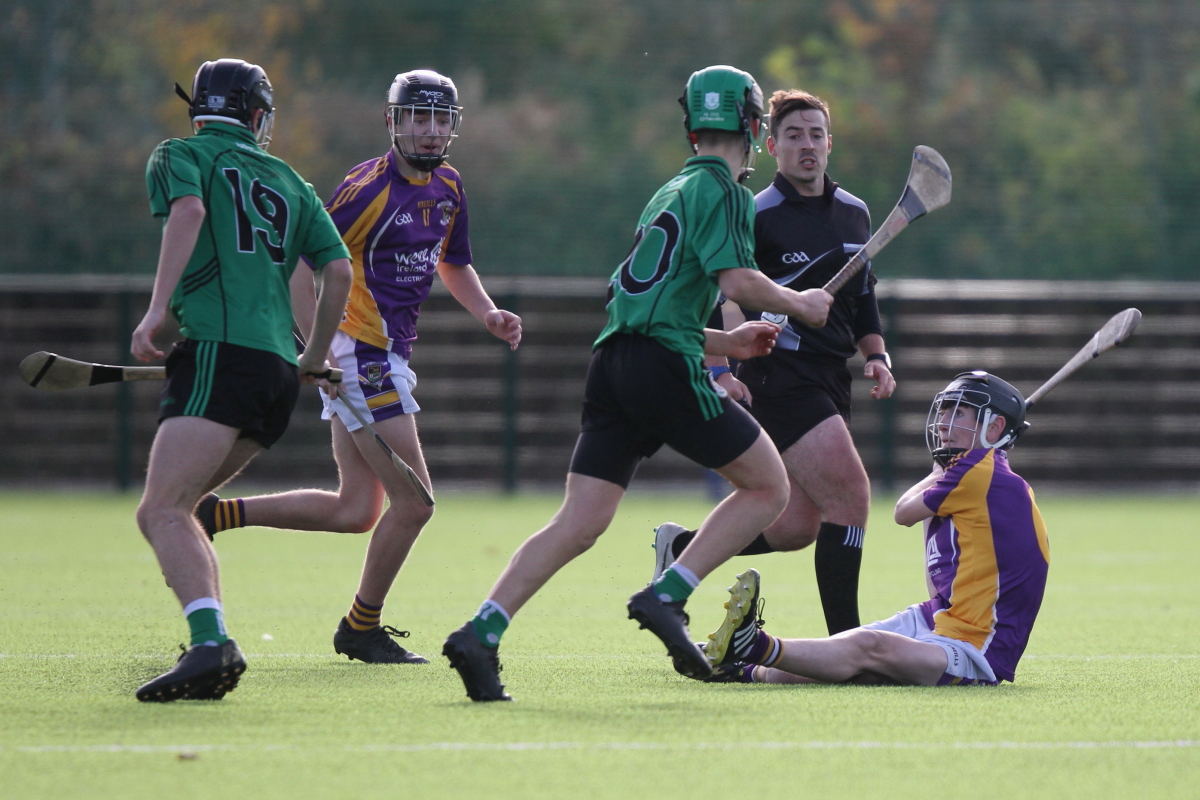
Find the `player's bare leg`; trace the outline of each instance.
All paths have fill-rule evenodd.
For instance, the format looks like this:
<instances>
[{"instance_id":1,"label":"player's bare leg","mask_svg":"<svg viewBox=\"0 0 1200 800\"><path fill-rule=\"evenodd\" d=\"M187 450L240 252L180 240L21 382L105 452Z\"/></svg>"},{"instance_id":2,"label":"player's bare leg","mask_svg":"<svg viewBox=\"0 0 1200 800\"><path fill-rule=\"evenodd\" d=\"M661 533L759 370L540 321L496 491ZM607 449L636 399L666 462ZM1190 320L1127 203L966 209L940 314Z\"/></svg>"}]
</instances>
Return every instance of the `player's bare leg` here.
<instances>
[{"instance_id":1,"label":"player's bare leg","mask_svg":"<svg viewBox=\"0 0 1200 800\"><path fill-rule=\"evenodd\" d=\"M947 669L946 651L934 644L917 641L896 633L859 628L824 639L781 639L782 654L772 667L758 666L754 672L754 681L763 683L850 682L861 676L879 676L893 682L908 685L936 685Z\"/></svg>"},{"instance_id":2,"label":"player's bare leg","mask_svg":"<svg viewBox=\"0 0 1200 800\"><path fill-rule=\"evenodd\" d=\"M842 417L835 415L823 421L785 451L783 458L793 485L793 492L786 510L774 524L763 532L766 543L774 550L794 550L817 542L814 560L817 580L828 630L831 635L860 625L857 597L864 535L870 504L870 487L867 475Z\"/></svg>"},{"instance_id":3,"label":"player's bare leg","mask_svg":"<svg viewBox=\"0 0 1200 800\"><path fill-rule=\"evenodd\" d=\"M225 460L205 485L203 492L206 493L215 491L227 483L239 474L255 456L262 452L263 446L251 438L242 438L236 440Z\"/></svg>"},{"instance_id":4,"label":"player's bare leg","mask_svg":"<svg viewBox=\"0 0 1200 800\"><path fill-rule=\"evenodd\" d=\"M379 520L371 537L359 587L359 596L368 603L382 604L419 534L434 513L433 508L426 506L391 460L374 441L370 433L363 428L351 434L360 456L368 465L388 496L389 507ZM414 414L404 414L374 423L375 429L388 445L411 467L426 486L431 485L418 438Z\"/></svg>"},{"instance_id":5,"label":"player's bare leg","mask_svg":"<svg viewBox=\"0 0 1200 800\"><path fill-rule=\"evenodd\" d=\"M784 465L774 445L764 431L747 451L717 472L731 482L735 488L706 518L691 541L677 560L701 580L741 550L778 517L788 501L788 480Z\"/></svg>"},{"instance_id":6,"label":"player's bare leg","mask_svg":"<svg viewBox=\"0 0 1200 800\"><path fill-rule=\"evenodd\" d=\"M571 472L567 477L564 500L559 510L548 524L528 539L515 553L475 617L450 635L444 644L442 653L459 673L472 701L500 701L511 700L499 678L500 668L498 649L500 639L514 614L563 566L588 549L608 527L625 492L620 485L593 477Z\"/></svg>"},{"instance_id":7,"label":"player's bare leg","mask_svg":"<svg viewBox=\"0 0 1200 800\"><path fill-rule=\"evenodd\" d=\"M139 528L154 550L165 579L175 593L188 620L192 645L169 671L142 685L135 694L140 701L168 701L183 697L194 699L219 699L234 689L247 665L235 642L226 634L220 600L219 573L213 548L192 513L202 492L234 448L239 430L202 418L182 415L161 421L151 451L145 491L136 515Z\"/></svg>"},{"instance_id":8,"label":"player's bare leg","mask_svg":"<svg viewBox=\"0 0 1200 800\"><path fill-rule=\"evenodd\" d=\"M379 483L389 498L389 507L380 518L370 539L357 593L347 614L339 623L333 641L335 652L369 663L418 664L428 663L424 657L407 651L389 637L407 637L407 632L381 624L384 602L417 537L434 512L414 491L407 479L377 444L369 431L361 429L350 435L358 453L346 459L348 468L354 470L358 460L366 464L372 474L367 480ZM420 448L413 414L405 414L375 423L376 432L414 471L427 486L429 478Z\"/></svg>"},{"instance_id":9,"label":"player's bare leg","mask_svg":"<svg viewBox=\"0 0 1200 800\"><path fill-rule=\"evenodd\" d=\"M568 473L564 501L550 522L521 545L490 592L488 599L498 604L511 615L516 613L558 570L591 547L611 522L625 491L619 484L576 473Z\"/></svg>"},{"instance_id":10,"label":"player's bare leg","mask_svg":"<svg viewBox=\"0 0 1200 800\"><path fill-rule=\"evenodd\" d=\"M339 487L337 492L314 489L303 489L242 499L244 514L242 524L294 530L363 533L372 530L381 513L385 491L373 468L339 418L335 416L331 422L333 449L339 473Z\"/></svg>"},{"instance_id":11,"label":"player's bare leg","mask_svg":"<svg viewBox=\"0 0 1200 800\"><path fill-rule=\"evenodd\" d=\"M763 532L775 550L796 550L807 546L816 540L821 521L842 525L865 527L869 513L870 489L868 477L843 419L835 415L817 425L783 453L783 460L793 485L802 491L792 494L787 507L776 522Z\"/></svg>"},{"instance_id":12,"label":"player's bare leg","mask_svg":"<svg viewBox=\"0 0 1200 800\"><path fill-rule=\"evenodd\" d=\"M151 450L145 492L137 510L137 522L144 536L154 550L165 578L183 606L203 597L219 598L219 583L215 557L211 545L191 513L211 478L227 459L237 439L239 430L199 417L180 416L166 419L160 425Z\"/></svg>"}]
</instances>

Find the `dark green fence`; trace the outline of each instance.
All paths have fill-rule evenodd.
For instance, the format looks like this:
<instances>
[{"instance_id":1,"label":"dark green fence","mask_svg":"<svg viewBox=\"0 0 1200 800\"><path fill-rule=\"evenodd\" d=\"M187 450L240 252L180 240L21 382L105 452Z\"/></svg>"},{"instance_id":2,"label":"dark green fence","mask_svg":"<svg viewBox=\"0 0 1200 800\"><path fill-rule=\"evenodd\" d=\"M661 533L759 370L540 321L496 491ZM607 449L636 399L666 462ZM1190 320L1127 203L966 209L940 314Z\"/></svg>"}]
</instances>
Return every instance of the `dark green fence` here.
<instances>
[{"instance_id":1,"label":"dark green fence","mask_svg":"<svg viewBox=\"0 0 1200 800\"><path fill-rule=\"evenodd\" d=\"M1112 313L1134 304L1146 315L1133 340L1088 366L1040 403L1014 459L1020 471L1039 487L1172 489L1200 487L1200 283L883 280L881 303L899 386L894 400L869 400L867 381L855 380L852 430L871 477L882 488L900 488L928 471L922 430L930 399L956 372L972 369L992 370L1029 393L1071 356ZM413 357L422 443L435 483L512 490L561 484L575 438L590 344L604 323L604 281L595 279L509 278L486 281L491 293L524 317L525 341L515 353L493 338L438 285L423 310ZM47 394L22 384L15 367L26 353L44 349L90 361L126 364L129 332L148 303L149 281L143 278L91 277L60 279L0 278L0 432L5 458L0 461L0 482L10 485L137 486L155 429L156 385L140 383ZM319 399L306 389L286 438L248 468L244 481L272 485L331 485L336 481L327 424L319 420ZM665 449L639 469L641 485L702 485L705 472ZM861 375L858 358L850 366Z\"/></svg>"}]
</instances>

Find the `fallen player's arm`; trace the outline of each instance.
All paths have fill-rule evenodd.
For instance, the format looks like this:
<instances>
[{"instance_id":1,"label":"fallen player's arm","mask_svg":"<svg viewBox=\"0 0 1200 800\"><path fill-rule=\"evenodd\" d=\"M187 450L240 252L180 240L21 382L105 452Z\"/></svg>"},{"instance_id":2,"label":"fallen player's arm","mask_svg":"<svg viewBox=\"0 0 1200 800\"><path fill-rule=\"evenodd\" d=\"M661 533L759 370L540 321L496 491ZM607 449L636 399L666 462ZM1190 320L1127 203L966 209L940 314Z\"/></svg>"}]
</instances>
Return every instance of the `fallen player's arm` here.
<instances>
[{"instance_id":1,"label":"fallen player's arm","mask_svg":"<svg viewBox=\"0 0 1200 800\"><path fill-rule=\"evenodd\" d=\"M906 491L898 500L895 508L894 519L896 523L907 527L934 516L934 512L927 507L924 501L924 492L938 481L942 476L944 472L940 465L935 465L933 471L925 478Z\"/></svg>"}]
</instances>

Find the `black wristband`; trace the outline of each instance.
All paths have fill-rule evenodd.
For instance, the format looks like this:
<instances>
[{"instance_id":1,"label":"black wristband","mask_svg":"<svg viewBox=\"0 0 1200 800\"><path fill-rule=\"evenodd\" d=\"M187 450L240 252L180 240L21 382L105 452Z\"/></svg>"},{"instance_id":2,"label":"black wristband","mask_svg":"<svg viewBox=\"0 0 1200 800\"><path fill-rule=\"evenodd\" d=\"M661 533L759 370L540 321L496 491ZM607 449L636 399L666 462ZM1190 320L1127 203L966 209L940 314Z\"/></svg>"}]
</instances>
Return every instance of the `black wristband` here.
<instances>
[{"instance_id":1,"label":"black wristband","mask_svg":"<svg viewBox=\"0 0 1200 800\"><path fill-rule=\"evenodd\" d=\"M890 356L886 351L882 353L873 353L866 356L865 360L868 362L875 360L882 361L889 372L892 371L892 362Z\"/></svg>"}]
</instances>

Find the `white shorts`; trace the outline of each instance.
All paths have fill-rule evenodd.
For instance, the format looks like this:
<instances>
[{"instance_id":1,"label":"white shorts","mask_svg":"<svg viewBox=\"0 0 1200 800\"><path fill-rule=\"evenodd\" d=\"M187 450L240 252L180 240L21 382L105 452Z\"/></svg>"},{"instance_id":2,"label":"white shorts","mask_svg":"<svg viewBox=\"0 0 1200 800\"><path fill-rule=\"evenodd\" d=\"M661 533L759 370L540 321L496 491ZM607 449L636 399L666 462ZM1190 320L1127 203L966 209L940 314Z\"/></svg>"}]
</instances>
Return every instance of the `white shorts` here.
<instances>
[{"instance_id":1,"label":"white shorts","mask_svg":"<svg viewBox=\"0 0 1200 800\"><path fill-rule=\"evenodd\" d=\"M362 427L344 403L351 402L363 417L373 423L404 414L414 413L421 410L412 395L418 379L406 360L394 353L359 341L339 330L334 337L331 350L344 374L339 402L333 403L325 392L321 392L323 404L322 419L330 421L335 411L349 432Z\"/></svg>"},{"instance_id":2,"label":"white shorts","mask_svg":"<svg viewBox=\"0 0 1200 800\"><path fill-rule=\"evenodd\" d=\"M947 667L939 684L994 684L998 682L993 670L982 652L972 644L933 633L927 624L919 604L914 604L889 618L861 626L866 629L892 632L917 641L938 645L946 652Z\"/></svg>"}]
</instances>

